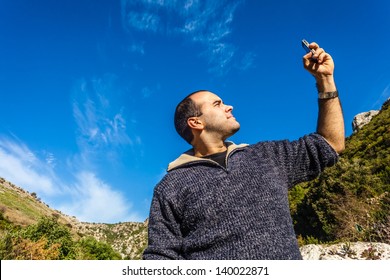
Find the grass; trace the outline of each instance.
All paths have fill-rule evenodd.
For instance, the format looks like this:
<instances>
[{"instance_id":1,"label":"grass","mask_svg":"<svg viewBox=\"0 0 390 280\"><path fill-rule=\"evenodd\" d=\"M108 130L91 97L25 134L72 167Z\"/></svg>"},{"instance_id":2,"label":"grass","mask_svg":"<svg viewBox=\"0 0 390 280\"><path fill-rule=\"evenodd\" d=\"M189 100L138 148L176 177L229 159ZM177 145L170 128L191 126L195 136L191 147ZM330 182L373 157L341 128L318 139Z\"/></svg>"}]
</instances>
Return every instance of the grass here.
<instances>
[{"instance_id":1,"label":"grass","mask_svg":"<svg viewBox=\"0 0 390 280\"><path fill-rule=\"evenodd\" d=\"M37 204L37 200L28 194L22 195L16 191L11 189L6 188L2 183L0 186L0 205L2 205L2 210L6 216L17 224L24 225L28 225L35 222L42 216L48 213L48 210L45 210L46 206L40 203Z\"/></svg>"}]
</instances>

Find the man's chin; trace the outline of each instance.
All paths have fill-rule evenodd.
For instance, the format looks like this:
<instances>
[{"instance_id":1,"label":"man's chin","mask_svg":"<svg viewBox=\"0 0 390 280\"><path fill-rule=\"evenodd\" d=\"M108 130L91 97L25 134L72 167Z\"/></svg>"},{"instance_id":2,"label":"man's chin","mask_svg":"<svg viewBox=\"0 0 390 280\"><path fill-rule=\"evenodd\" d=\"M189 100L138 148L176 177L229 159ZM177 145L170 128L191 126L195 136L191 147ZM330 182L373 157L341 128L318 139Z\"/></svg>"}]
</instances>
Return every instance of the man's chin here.
<instances>
[{"instance_id":1,"label":"man's chin","mask_svg":"<svg viewBox=\"0 0 390 280\"><path fill-rule=\"evenodd\" d=\"M233 128L232 131L231 135L230 136L234 135L234 134L240 130L240 125L239 124Z\"/></svg>"}]
</instances>

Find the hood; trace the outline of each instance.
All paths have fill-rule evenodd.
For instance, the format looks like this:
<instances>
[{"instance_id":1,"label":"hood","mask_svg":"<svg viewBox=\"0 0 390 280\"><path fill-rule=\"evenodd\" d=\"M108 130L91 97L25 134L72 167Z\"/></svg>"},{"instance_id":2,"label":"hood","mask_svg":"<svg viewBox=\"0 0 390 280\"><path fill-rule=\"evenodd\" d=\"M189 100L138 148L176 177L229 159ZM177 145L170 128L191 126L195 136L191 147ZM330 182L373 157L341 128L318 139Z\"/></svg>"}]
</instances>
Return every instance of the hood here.
<instances>
[{"instance_id":1,"label":"hood","mask_svg":"<svg viewBox=\"0 0 390 280\"><path fill-rule=\"evenodd\" d=\"M168 169L167 170L168 172L172 170L180 167L186 164L193 162L201 162L203 161L208 162L211 160L194 156L194 151L195 150L191 149L181 155L175 160L168 165ZM248 146L248 144L241 144L237 145L232 142L225 142L225 143L227 147L227 157L234 151L241 148Z\"/></svg>"}]
</instances>

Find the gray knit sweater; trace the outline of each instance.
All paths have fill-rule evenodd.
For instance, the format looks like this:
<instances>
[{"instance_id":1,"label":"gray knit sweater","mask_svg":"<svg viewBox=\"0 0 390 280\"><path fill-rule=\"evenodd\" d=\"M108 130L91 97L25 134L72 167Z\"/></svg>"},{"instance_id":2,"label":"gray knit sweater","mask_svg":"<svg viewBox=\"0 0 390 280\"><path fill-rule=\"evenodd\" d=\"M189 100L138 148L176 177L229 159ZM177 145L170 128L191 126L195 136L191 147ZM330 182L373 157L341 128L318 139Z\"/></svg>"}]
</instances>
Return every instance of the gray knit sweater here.
<instances>
[{"instance_id":1,"label":"gray knit sweater","mask_svg":"<svg viewBox=\"0 0 390 280\"><path fill-rule=\"evenodd\" d=\"M148 246L143 254L143 259L301 259L290 213L287 193L288 189L298 183L314 179L326 167L336 163L338 155L319 134L310 134L296 141L261 142L253 145L239 145L229 144L226 169L211 160L194 157L189 150L170 165L167 174L155 188L150 212L148 234Z\"/></svg>"}]
</instances>

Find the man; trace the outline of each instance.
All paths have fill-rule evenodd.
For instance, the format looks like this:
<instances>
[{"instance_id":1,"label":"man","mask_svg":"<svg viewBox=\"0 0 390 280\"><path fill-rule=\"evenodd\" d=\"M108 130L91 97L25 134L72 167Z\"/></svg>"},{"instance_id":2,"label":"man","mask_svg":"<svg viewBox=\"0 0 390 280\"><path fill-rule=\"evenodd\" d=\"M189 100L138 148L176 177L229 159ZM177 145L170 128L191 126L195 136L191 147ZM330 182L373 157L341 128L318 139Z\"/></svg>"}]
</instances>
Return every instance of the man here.
<instances>
[{"instance_id":1,"label":"man","mask_svg":"<svg viewBox=\"0 0 390 280\"><path fill-rule=\"evenodd\" d=\"M240 125L232 114L233 107L224 104L218 96L211 92L203 90L192 93L177 106L175 114L175 127L178 132L193 148L170 164L166 175L155 188L149 219L149 237L148 246L143 254L144 259L301 259L289 209L287 192L289 188L301 182L314 179L326 167L336 163L339 154L344 148L344 126L342 112L333 76L334 64L331 56L315 43L309 45L316 52L306 54L303 58L304 67L315 77L319 96L319 110L317 132L303 137L296 141L284 141L262 142L252 145L236 145L225 140L239 130Z\"/></svg>"}]
</instances>

